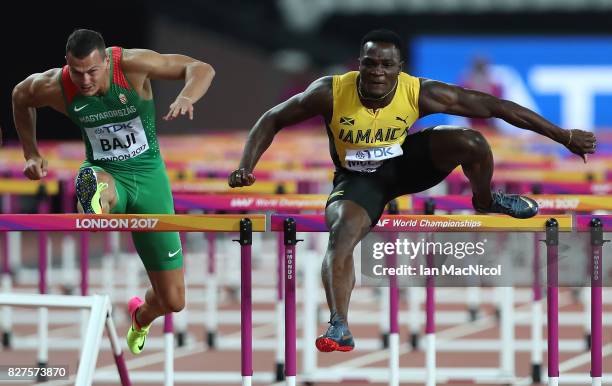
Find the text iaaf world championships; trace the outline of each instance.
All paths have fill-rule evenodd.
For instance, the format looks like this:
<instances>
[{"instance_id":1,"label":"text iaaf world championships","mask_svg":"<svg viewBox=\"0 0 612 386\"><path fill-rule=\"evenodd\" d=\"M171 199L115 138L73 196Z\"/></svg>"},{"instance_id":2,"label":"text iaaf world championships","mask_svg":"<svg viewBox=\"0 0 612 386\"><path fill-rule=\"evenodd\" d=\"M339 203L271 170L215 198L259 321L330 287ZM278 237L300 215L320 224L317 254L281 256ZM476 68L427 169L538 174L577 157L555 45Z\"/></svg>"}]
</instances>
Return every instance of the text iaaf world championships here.
<instances>
[{"instance_id":1,"label":"text iaaf world championships","mask_svg":"<svg viewBox=\"0 0 612 386\"><path fill-rule=\"evenodd\" d=\"M427 227L450 228L477 228L482 226L482 222L475 220L463 220L459 221L447 220L431 220L424 218L419 220L415 219L406 220L404 219L387 219L383 218L377 222L377 226L384 227L390 224L394 227Z\"/></svg>"}]
</instances>

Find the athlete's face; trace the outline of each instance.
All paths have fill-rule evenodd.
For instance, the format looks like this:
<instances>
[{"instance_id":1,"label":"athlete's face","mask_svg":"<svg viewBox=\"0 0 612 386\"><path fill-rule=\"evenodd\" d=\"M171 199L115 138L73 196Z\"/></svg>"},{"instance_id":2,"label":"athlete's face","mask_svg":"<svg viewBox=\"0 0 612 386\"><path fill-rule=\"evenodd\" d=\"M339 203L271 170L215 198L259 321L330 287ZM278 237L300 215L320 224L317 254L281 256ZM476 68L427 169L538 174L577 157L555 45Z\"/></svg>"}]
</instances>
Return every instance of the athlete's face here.
<instances>
[{"instance_id":1,"label":"athlete's face","mask_svg":"<svg viewBox=\"0 0 612 386\"><path fill-rule=\"evenodd\" d=\"M75 57L69 52L66 56L66 60L69 67L69 72L71 80L78 88L80 93L85 96L92 96L97 94L106 87L106 82L108 82L108 57L99 50L95 49L90 54L85 57L80 59Z\"/></svg>"},{"instance_id":2,"label":"athlete's face","mask_svg":"<svg viewBox=\"0 0 612 386\"><path fill-rule=\"evenodd\" d=\"M361 92L367 96L375 98L380 97L390 92L395 85L403 64L401 60L400 53L393 43L379 42L366 42L362 48L362 53L359 59L359 68Z\"/></svg>"}]
</instances>

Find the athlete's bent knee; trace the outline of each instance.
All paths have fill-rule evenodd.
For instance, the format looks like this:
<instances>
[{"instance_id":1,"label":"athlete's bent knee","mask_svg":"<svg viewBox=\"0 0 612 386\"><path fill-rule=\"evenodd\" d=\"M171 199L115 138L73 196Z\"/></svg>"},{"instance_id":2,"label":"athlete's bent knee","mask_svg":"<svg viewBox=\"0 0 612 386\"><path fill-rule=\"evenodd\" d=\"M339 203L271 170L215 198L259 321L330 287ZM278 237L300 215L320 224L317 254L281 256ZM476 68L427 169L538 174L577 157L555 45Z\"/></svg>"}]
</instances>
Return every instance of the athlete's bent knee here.
<instances>
[{"instance_id":1,"label":"athlete's bent knee","mask_svg":"<svg viewBox=\"0 0 612 386\"><path fill-rule=\"evenodd\" d=\"M462 142L466 149L464 150L474 153L487 152L491 151L489 145L485 137L479 132L475 130L470 129L462 130Z\"/></svg>"},{"instance_id":2,"label":"athlete's bent knee","mask_svg":"<svg viewBox=\"0 0 612 386\"><path fill-rule=\"evenodd\" d=\"M184 309L185 303L184 290L181 288L175 288L167 291L160 296L159 301L162 308L165 313L178 312Z\"/></svg>"}]
</instances>

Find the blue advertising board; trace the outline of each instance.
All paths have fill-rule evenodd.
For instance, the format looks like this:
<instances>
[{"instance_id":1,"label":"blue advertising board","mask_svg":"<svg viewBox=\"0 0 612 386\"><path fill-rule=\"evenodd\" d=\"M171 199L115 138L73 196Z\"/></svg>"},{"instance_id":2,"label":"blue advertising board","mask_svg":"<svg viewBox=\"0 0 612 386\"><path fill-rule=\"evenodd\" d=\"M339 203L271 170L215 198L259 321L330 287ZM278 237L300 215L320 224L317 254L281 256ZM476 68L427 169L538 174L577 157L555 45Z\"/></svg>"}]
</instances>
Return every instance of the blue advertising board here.
<instances>
[{"instance_id":1,"label":"blue advertising board","mask_svg":"<svg viewBox=\"0 0 612 386\"><path fill-rule=\"evenodd\" d=\"M612 129L612 37L562 36L548 37L522 36L518 37L494 36L481 37L471 36L421 36L413 39L411 46L411 62L407 69L412 75L463 85L475 58L484 58L489 64L491 77L501 91L501 97L516 102L537 112L561 127L601 131ZM437 114L418 121L419 126L459 123L457 119L443 114ZM503 131L509 132L516 131L511 126L498 123Z\"/></svg>"}]
</instances>

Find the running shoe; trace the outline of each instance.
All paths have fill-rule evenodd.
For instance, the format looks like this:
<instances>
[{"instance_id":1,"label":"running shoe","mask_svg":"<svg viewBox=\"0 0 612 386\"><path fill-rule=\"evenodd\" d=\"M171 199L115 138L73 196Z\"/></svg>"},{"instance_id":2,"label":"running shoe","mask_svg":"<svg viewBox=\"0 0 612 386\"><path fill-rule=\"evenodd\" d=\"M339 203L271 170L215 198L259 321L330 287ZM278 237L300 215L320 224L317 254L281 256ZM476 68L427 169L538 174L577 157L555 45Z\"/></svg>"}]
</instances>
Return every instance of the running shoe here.
<instances>
[{"instance_id":1,"label":"running shoe","mask_svg":"<svg viewBox=\"0 0 612 386\"><path fill-rule=\"evenodd\" d=\"M98 182L95 171L91 167L87 167L80 170L76 180L76 192L77 198L82 207L85 214L101 214L102 210L100 200L101 193L108 188L108 184L104 182Z\"/></svg>"},{"instance_id":2,"label":"running shoe","mask_svg":"<svg viewBox=\"0 0 612 386\"><path fill-rule=\"evenodd\" d=\"M330 325L325 334L322 335L317 338L315 344L317 348L320 352L330 352L337 351L346 352L354 350L354 341L353 336L344 320L333 315L329 322Z\"/></svg>"},{"instance_id":3,"label":"running shoe","mask_svg":"<svg viewBox=\"0 0 612 386\"><path fill-rule=\"evenodd\" d=\"M478 207L473 198L472 201L473 205L477 212L484 213L499 213L508 215L515 218L525 219L535 216L538 212L538 205L536 201L528 197L516 194L507 194L500 191L498 192L492 192L492 201L489 208L484 208Z\"/></svg>"},{"instance_id":4,"label":"running shoe","mask_svg":"<svg viewBox=\"0 0 612 386\"><path fill-rule=\"evenodd\" d=\"M128 310L131 320L131 324L126 337L128 347L133 354L139 354L143 350L146 338L149 332L150 325L145 327L139 325L136 320L136 313L139 307L143 305L144 301L136 296L130 299L128 303Z\"/></svg>"}]
</instances>

